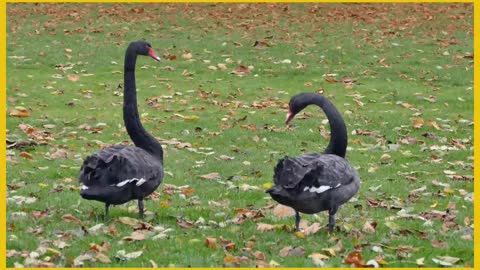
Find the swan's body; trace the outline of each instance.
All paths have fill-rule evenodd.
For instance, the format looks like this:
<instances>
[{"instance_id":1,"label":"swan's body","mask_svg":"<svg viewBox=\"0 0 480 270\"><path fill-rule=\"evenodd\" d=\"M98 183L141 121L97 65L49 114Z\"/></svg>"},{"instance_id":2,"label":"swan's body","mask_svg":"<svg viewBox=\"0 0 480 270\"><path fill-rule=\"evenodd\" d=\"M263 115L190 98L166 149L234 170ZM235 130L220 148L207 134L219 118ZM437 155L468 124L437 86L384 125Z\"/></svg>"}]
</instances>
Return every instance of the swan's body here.
<instances>
[{"instance_id":1,"label":"swan's body","mask_svg":"<svg viewBox=\"0 0 480 270\"><path fill-rule=\"evenodd\" d=\"M159 186L163 179L163 149L156 139L145 131L140 121L137 108L135 77L135 65L137 55L148 55L156 60L160 59L154 53L149 44L143 41L130 43L125 56L124 95L124 103L123 112L126 129L135 146L115 145L104 149L86 158L80 170L79 181L83 184L80 194L84 199L101 201L105 203L105 215L108 216L108 210L110 205L122 204L134 199L138 200L139 213L142 217L144 210L143 199L154 191Z\"/></svg>"},{"instance_id":2,"label":"swan's body","mask_svg":"<svg viewBox=\"0 0 480 270\"><path fill-rule=\"evenodd\" d=\"M287 123L291 121L295 115L309 105L314 104L320 106L327 116L332 131L330 142L323 154L312 153L293 158L285 157L278 162L274 172L274 186L266 191L275 201L293 208L296 212L296 229L299 230L300 213L312 214L322 211L329 211L329 228L332 232L335 222L335 214L340 206L352 198L358 190L360 185L360 179L358 175L348 162L344 159L347 145L347 136L345 124L341 116L332 103L322 96L317 94L304 93L293 97L289 104L289 113L287 117Z\"/></svg>"}]
</instances>

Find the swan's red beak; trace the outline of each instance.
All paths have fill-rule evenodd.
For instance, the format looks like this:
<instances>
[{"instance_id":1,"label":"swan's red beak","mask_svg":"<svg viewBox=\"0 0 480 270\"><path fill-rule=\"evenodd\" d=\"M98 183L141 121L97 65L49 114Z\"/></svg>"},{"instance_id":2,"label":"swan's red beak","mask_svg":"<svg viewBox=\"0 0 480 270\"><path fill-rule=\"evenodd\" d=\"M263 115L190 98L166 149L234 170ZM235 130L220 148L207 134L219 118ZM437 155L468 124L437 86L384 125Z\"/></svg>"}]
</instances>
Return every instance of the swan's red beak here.
<instances>
[{"instance_id":1,"label":"swan's red beak","mask_svg":"<svg viewBox=\"0 0 480 270\"><path fill-rule=\"evenodd\" d=\"M290 111L290 108L286 116L286 118L285 124L286 124L288 125L290 121L294 118L295 115Z\"/></svg>"},{"instance_id":2,"label":"swan's red beak","mask_svg":"<svg viewBox=\"0 0 480 270\"><path fill-rule=\"evenodd\" d=\"M152 48L149 48L149 56L154 59L154 60L159 61L162 59L156 55Z\"/></svg>"}]
</instances>

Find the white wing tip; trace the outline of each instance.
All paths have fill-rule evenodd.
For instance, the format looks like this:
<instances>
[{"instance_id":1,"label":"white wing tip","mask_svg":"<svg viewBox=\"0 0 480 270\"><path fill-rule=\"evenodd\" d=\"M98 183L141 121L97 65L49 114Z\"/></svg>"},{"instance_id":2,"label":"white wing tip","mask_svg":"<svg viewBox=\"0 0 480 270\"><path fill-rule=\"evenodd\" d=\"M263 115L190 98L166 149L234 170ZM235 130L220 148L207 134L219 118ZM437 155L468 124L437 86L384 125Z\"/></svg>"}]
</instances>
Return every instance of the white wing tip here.
<instances>
[{"instance_id":1,"label":"white wing tip","mask_svg":"<svg viewBox=\"0 0 480 270\"><path fill-rule=\"evenodd\" d=\"M85 185L82 185L81 188L81 190L85 190L89 189L89 187Z\"/></svg>"},{"instance_id":2,"label":"white wing tip","mask_svg":"<svg viewBox=\"0 0 480 270\"><path fill-rule=\"evenodd\" d=\"M128 179L118 183L115 185L112 186L121 187L127 184L132 182L137 181L136 186L139 186L146 182L146 178L145 180L143 177L139 179L137 178Z\"/></svg>"}]
</instances>

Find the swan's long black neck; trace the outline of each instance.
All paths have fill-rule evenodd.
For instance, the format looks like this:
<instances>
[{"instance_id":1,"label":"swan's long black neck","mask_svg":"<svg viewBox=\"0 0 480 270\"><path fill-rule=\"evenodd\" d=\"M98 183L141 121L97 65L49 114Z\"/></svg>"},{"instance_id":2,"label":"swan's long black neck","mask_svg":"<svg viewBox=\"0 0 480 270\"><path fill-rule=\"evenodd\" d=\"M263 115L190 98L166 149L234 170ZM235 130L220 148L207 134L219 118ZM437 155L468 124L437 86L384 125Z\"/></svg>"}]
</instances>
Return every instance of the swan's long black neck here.
<instances>
[{"instance_id":1,"label":"swan's long black neck","mask_svg":"<svg viewBox=\"0 0 480 270\"><path fill-rule=\"evenodd\" d=\"M135 78L135 69L137 54L130 46L127 50L125 57L124 72L124 95L123 116L126 129L130 137L136 146L145 150L158 159L163 163L163 150L159 142L151 135L146 131L141 123L137 107L136 85Z\"/></svg>"},{"instance_id":2,"label":"swan's long black neck","mask_svg":"<svg viewBox=\"0 0 480 270\"><path fill-rule=\"evenodd\" d=\"M348 137L345 123L341 115L334 105L326 98L323 95L313 94L310 100L310 104L314 104L319 106L324 112L328 118L331 132L330 142L324 151L325 154L334 154L343 158L345 157L348 140Z\"/></svg>"}]
</instances>

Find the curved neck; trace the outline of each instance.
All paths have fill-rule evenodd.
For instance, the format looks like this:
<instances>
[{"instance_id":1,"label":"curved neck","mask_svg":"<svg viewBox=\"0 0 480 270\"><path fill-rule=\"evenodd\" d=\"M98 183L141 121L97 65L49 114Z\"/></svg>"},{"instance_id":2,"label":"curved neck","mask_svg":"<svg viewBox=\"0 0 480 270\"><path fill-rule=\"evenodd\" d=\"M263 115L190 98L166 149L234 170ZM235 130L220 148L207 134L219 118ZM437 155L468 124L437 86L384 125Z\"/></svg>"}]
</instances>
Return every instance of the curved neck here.
<instances>
[{"instance_id":1,"label":"curved neck","mask_svg":"<svg viewBox=\"0 0 480 270\"><path fill-rule=\"evenodd\" d=\"M130 137L136 146L145 150L158 159L163 163L163 150L159 142L145 130L140 120L137 105L135 74L135 67L137 55L134 50L129 47L125 55L124 72L124 95L123 114L125 127Z\"/></svg>"},{"instance_id":2,"label":"curved neck","mask_svg":"<svg viewBox=\"0 0 480 270\"><path fill-rule=\"evenodd\" d=\"M314 104L319 106L324 112L328 118L331 132L330 142L324 151L325 154L334 154L343 158L345 157L348 140L348 137L346 128L345 123L341 115L334 105L325 97L317 94L315 94L310 100L310 104Z\"/></svg>"}]
</instances>

